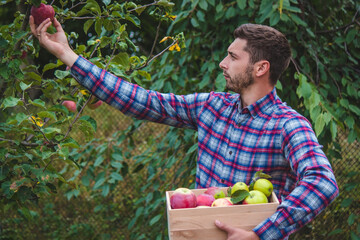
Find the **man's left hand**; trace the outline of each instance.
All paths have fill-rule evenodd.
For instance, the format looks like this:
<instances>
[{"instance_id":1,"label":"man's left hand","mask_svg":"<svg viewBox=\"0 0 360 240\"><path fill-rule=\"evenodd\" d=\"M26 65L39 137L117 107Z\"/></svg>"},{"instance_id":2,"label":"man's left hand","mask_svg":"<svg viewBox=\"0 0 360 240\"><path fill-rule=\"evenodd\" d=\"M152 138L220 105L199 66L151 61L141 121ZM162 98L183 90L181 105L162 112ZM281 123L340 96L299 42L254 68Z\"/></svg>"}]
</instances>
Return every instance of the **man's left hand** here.
<instances>
[{"instance_id":1,"label":"man's left hand","mask_svg":"<svg viewBox=\"0 0 360 240\"><path fill-rule=\"evenodd\" d=\"M220 229L226 232L227 232L227 240L259 240L259 237L252 231L248 231L238 228L233 227L229 225L216 220L215 223L216 226Z\"/></svg>"}]
</instances>

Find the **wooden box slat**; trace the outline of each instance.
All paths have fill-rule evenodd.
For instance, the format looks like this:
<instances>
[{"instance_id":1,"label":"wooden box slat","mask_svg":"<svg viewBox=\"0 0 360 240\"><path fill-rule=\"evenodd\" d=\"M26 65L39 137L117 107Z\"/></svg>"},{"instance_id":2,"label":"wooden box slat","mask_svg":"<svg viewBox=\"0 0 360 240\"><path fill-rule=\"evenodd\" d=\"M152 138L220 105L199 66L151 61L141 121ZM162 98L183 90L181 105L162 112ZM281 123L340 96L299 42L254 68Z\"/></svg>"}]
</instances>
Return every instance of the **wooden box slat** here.
<instances>
[{"instance_id":1,"label":"wooden box slat","mask_svg":"<svg viewBox=\"0 0 360 240\"><path fill-rule=\"evenodd\" d=\"M166 191L166 199L167 215L169 236L170 240L192 239L203 240L217 240L226 239L226 234L215 226L215 220L218 220L236 227L248 230L252 229L275 212L279 204L279 202L275 194L273 192L268 203L264 204L242 205L237 205L225 207L194 208L178 209L171 209L170 202L170 198L174 191ZM206 191L206 189L191 189L197 195L198 195ZM227 191L226 187L221 190Z\"/></svg>"}]
</instances>

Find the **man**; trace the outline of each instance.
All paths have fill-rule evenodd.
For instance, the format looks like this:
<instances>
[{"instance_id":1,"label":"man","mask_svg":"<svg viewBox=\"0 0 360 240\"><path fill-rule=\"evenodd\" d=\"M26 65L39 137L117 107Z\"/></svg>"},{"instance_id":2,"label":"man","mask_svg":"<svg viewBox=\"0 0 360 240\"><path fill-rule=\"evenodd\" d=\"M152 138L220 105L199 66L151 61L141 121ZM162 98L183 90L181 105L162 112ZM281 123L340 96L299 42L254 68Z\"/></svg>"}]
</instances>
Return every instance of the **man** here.
<instances>
[{"instance_id":1,"label":"man","mask_svg":"<svg viewBox=\"0 0 360 240\"><path fill-rule=\"evenodd\" d=\"M51 24L49 19L36 27L31 16L30 26L33 33L38 39L41 45L71 68L71 72L77 81L99 98L128 115L138 118L180 127L192 128L198 131L198 158L196 178L196 186L204 188L211 186L229 186L239 181L249 184L255 173L260 170L272 176L274 190L282 204L272 216L261 223L250 232L215 221L216 226L228 233L228 239L282 239L299 229L314 218L338 195L338 189L332 169L318 142L309 122L303 117L280 100L276 93L275 85L281 74L288 66L291 55L290 46L285 36L275 29L266 26L251 24L242 25L234 31L235 40L228 48L228 54L220 64L228 89L237 93L198 93L186 95L163 94L142 88L137 85L125 81L101 69L73 52L58 21L53 22L58 32L52 35L45 32Z\"/></svg>"}]
</instances>

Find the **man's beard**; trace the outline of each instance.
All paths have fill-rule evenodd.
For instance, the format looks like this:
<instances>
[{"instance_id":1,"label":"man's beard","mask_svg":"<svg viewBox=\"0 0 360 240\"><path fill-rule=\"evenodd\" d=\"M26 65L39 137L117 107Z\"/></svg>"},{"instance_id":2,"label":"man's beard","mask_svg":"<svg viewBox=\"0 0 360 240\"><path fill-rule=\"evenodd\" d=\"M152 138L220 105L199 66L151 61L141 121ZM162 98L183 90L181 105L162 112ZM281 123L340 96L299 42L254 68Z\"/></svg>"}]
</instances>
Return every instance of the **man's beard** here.
<instances>
[{"instance_id":1,"label":"man's beard","mask_svg":"<svg viewBox=\"0 0 360 240\"><path fill-rule=\"evenodd\" d=\"M254 65L249 63L244 73L239 73L232 77L229 76L229 78L226 82L226 87L228 90L236 92L241 94L243 91L254 83L254 79L252 75L253 69L254 69Z\"/></svg>"}]
</instances>

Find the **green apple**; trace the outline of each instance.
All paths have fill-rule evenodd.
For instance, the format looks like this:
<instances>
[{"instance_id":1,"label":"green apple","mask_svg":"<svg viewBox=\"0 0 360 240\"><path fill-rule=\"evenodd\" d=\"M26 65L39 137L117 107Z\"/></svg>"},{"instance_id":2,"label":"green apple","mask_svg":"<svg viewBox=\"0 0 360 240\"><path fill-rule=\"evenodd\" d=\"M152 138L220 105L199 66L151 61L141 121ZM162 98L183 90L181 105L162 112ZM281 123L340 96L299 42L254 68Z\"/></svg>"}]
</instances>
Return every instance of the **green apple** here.
<instances>
[{"instance_id":1,"label":"green apple","mask_svg":"<svg viewBox=\"0 0 360 240\"><path fill-rule=\"evenodd\" d=\"M263 192L257 190L253 190L249 192L250 195L244 199L243 204L257 204L268 203L268 200L266 196Z\"/></svg>"},{"instance_id":2,"label":"green apple","mask_svg":"<svg viewBox=\"0 0 360 240\"><path fill-rule=\"evenodd\" d=\"M247 190L245 191L249 192L249 189L247 185L243 182L238 182L234 184L231 189L231 197L236 191L241 190Z\"/></svg>"},{"instance_id":3,"label":"green apple","mask_svg":"<svg viewBox=\"0 0 360 240\"><path fill-rule=\"evenodd\" d=\"M273 190L273 184L267 179L261 178L256 181L253 187L254 190L257 190L262 192L268 197L270 196Z\"/></svg>"}]
</instances>

